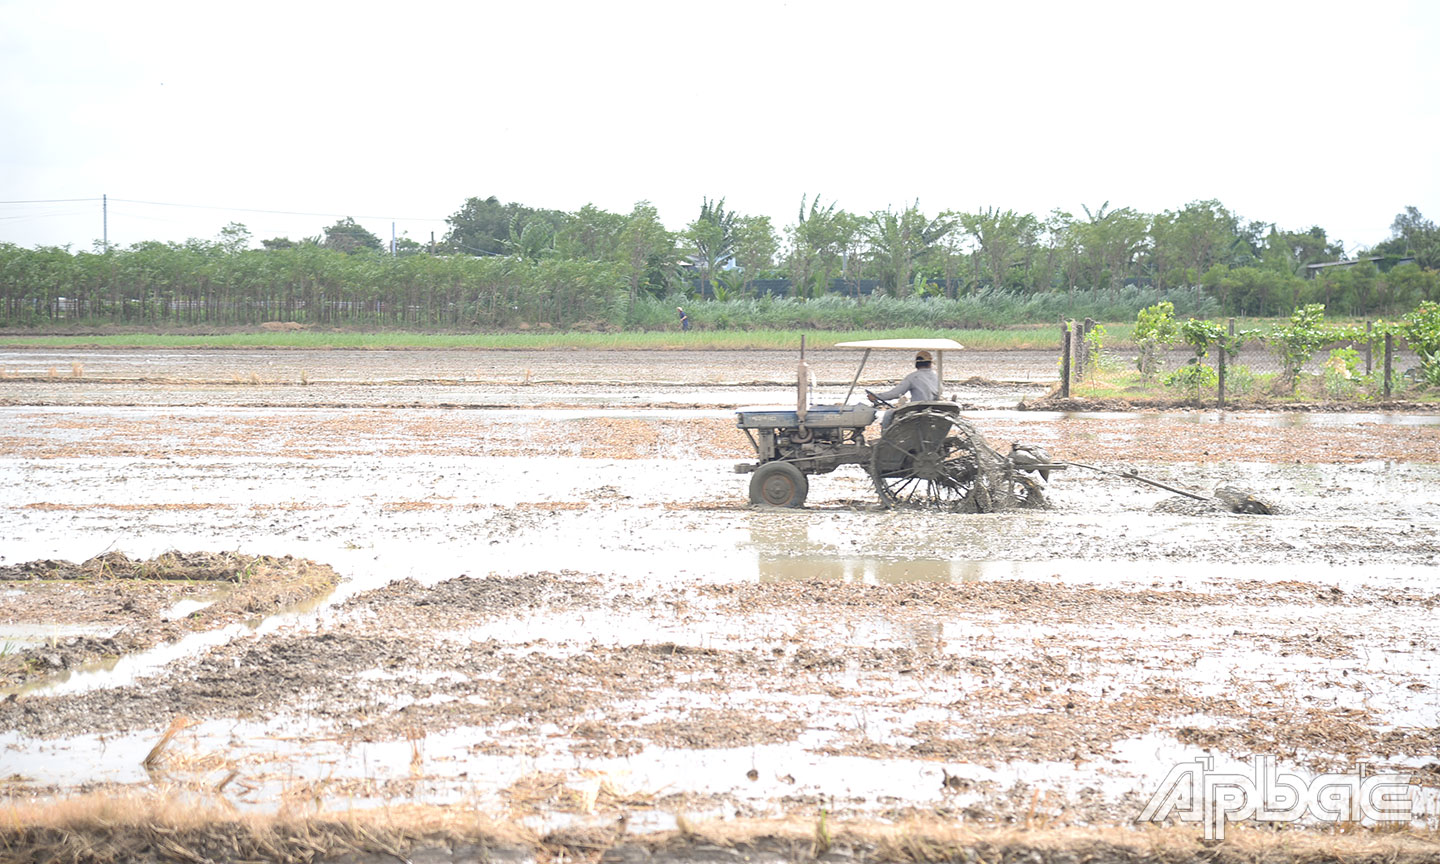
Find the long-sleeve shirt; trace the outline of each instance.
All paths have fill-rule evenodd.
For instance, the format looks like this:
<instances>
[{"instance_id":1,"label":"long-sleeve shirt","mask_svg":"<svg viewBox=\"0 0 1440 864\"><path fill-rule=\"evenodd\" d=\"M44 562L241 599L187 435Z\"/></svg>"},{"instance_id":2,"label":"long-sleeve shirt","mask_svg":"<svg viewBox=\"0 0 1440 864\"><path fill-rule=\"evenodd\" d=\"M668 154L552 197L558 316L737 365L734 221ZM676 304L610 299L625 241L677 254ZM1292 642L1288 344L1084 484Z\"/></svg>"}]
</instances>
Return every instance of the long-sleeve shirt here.
<instances>
[{"instance_id":1,"label":"long-sleeve shirt","mask_svg":"<svg viewBox=\"0 0 1440 864\"><path fill-rule=\"evenodd\" d=\"M876 394L880 398L888 401L908 392L912 401L930 401L938 398L940 390L938 376L934 370L922 368L914 371L909 374L893 388Z\"/></svg>"}]
</instances>

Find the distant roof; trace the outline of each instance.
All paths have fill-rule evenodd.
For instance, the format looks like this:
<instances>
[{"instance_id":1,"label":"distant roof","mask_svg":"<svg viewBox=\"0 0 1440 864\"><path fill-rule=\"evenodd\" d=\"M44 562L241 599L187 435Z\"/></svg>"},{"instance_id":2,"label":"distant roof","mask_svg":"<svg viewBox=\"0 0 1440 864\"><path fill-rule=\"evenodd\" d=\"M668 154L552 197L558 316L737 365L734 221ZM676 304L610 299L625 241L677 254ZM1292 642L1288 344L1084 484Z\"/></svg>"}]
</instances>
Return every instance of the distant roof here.
<instances>
[{"instance_id":1,"label":"distant roof","mask_svg":"<svg viewBox=\"0 0 1440 864\"><path fill-rule=\"evenodd\" d=\"M919 339L890 339L857 341L837 343L836 348L856 348L884 350L888 349L901 350L928 350L935 351L960 350L964 347L951 339Z\"/></svg>"},{"instance_id":2,"label":"distant roof","mask_svg":"<svg viewBox=\"0 0 1440 864\"><path fill-rule=\"evenodd\" d=\"M1367 262L1371 263L1385 261L1389 256L1368 256L1360 258L1343 260L1331 262L1313 263L1305 265L1307 269L1312 270L1341 266L1352 266ZM1397 256L1393 258L1396 264L1413 263L1415 260L1414 256Z\"/></svg>"}]
</instances>

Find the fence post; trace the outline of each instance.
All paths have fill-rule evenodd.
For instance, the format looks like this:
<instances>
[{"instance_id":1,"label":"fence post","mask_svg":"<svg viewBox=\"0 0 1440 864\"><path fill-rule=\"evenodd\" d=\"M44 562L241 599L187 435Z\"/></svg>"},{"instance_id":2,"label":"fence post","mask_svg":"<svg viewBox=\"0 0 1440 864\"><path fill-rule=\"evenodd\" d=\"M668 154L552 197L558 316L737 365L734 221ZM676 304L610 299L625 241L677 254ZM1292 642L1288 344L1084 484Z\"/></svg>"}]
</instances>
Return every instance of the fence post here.
<instances>
[{"instance_id":1,"label":"fence post","mask_svg":"<svg viewBox=\"0 0 1440 864\"><path fill-rule=\"evenodd\" d=\"M1385 335L1384 370L1384 382L1383 393L1386 400L1391 399L1392 389L1392 370L1393 348L1393 334L1388 332Z\"/></svg>"},{"instance_id":2,"label":"fence post","mask_svg":"<svg viewBox=\"0 0 1440 864\"><path fill-rule=\"evenodd\" d=\"M1227 362L1226 357L1227 352L1225 342L1219 346L1218 359L1218 376L1217 409L1223 409L1225 405L1225 393Z\"/></svg>"},{"instance_id":3,"label":"fence post","mask_svg":"<svg viewBox=\"0 0 1440 864\"><path fill-rule=\"evenodd\" d=\"M1372 362L1372 341L1371 337L1372 331L1372 321L1366 321L1366 335L1364 351L1365 361L1365 374L1367 377L1372 374L1373 369Z\"/></svg>"},{"instance_id":4,"label":"fence post","mask_svg":"<svg viewBox=\"0 0 1440 864\"><path fill-rule=\"evenodd\" d=\"M1061 398L1070 398L1072 334L1069 322L1062 322L1062 360L1061 383Z\"/></svg>"}]
</instances>

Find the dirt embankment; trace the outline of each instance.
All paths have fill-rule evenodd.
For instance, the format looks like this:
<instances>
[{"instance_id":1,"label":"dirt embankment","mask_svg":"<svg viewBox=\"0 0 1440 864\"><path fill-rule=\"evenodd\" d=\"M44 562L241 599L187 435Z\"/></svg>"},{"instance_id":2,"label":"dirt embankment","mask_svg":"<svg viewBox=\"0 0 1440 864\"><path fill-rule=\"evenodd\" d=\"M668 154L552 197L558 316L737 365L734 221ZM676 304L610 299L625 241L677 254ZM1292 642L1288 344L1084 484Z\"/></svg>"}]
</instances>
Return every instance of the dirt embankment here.
<instances>
[{"instance_id":1,"label":"dirt embankment","mask_svg":"<svg viewBox=\"0 0 1440 864\"><path fill-rule=\"evenodd\" d=\"M290 557L253 556L230 552L171 552L146 560L134 560L119 552L108 552L79 564L44 559L0 568L0 610L0 623L27 625L43 638L38 644L26 644L0 655L0 687L11 687L89 663L139 652L190 633L209 630L320 599L339 583L339 575L328 566ZM110 633L99 635L44 636L45 629L78 628Z\"/></svg>"}]
</instances>

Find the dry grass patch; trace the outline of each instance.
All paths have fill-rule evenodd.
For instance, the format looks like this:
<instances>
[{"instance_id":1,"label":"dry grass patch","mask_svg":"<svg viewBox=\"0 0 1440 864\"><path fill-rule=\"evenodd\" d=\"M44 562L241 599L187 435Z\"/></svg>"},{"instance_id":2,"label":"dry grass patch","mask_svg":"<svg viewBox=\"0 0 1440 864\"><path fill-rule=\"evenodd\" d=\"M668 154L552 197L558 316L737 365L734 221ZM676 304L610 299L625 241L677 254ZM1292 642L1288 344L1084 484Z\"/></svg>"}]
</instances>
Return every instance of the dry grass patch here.
<instances>
[{"instance_id":1,"label":"dry grass patch","mask_svg":"<svg viewBox=\"0 0 1440 864\"><path fill-rule=\"evenodd\" d=\"M433 860L726 862L843 860L927 863L951 861L1160 864L1294 864L1342 861L1352 864L1417 864L1436 860L1440 839L1431 831L1334 833L1310 830L1277 831L1232 827L1222 842L1204 841L1197 830L1186 828L967 828L933 815L895 823L832 820L822 811L817 817L696 823L677 813L678 830L638 835L627 833L625 820L602 819L542 835L514 821L494 819L470 806L410 806L313 815L285 808L274 814L238 814L220 802L157 793L125 796L90 795L59 802L13 804L0 813L0 861L194 862L236 860L277 862ZM558 792L538 776L532 792L546 799Z\"/></svg>"}]
</instances>

